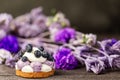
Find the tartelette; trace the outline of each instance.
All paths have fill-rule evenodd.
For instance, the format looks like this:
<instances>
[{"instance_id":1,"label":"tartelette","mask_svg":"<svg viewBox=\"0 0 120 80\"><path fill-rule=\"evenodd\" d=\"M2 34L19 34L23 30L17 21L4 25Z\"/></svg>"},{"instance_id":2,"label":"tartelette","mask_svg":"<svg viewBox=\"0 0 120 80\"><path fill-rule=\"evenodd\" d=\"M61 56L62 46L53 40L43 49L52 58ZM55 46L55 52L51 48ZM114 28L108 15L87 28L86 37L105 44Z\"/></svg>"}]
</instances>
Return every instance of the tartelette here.
<instances>
[{"instance_id":1,"label":"tartelette","mask_svg":"<svg viewBox=\"0 0 120 80\"><path fill-rule=\"evenodd\" d=\"M22 53L21 51L20 55L21 53L21 57L20 60L16 63L15 68L16 66L16 75L19 76L29 78L41 78L48 77L52 75L54 75L55 70L54 67L54 60L52 56L53 55L51 55L46 51L45 51L43 47L38 48L33 46L30 44L29 43L26 47L26 50Z\"/></svg>"}]
</instances>

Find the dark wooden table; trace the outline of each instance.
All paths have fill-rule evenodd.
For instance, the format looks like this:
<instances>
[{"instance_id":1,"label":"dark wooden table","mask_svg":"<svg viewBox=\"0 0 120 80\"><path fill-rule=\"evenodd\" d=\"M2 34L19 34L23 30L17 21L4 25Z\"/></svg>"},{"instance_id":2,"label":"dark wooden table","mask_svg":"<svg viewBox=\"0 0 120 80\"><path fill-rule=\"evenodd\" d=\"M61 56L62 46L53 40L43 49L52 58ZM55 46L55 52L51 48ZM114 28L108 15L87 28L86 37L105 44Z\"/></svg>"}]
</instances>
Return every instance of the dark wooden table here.
<instances>
[{"instance_id":1,"label":"dark wooden table","mask_svg":"<svg viewBox=\"0 0 120 80\"><path fill-rule=\"evenodd\" d=\"M54 76L52 76L48 78L40 79L43 80L120 80L120 71L108 72L104 74L98 75L92 74L94 73L86 72L85 68L79 68L81 69L77 69L68 71L57 70ZM4 65L0 65L0 80L41 80L39 79L28 79L19 77L15 75L15 70L12 68L10 68Z\"/></svg>"}]
</instances>

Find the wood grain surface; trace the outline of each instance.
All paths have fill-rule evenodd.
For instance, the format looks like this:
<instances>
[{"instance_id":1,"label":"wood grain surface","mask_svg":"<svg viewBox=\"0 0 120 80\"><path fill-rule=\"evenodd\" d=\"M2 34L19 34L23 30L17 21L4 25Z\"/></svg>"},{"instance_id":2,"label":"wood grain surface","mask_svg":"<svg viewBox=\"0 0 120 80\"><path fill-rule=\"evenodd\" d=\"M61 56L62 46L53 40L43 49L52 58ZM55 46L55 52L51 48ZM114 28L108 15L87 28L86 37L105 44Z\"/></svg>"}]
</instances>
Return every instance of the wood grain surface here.
<instances>
[{"instance_id":1,"label":"wood grain surface","mask_svg":"<svg viewBox=\"0 0 120 80\"><path fill-rule=\"evenodd\" d=\"M96 75L92 73L88 72L86 72L85 68L83 68L67 71L57 70L55 73L55 75L48 78L40 79L28 79L19 77L15 75L15 71L14 68L10 68L4 65L0 65L0 80L120 80L120 71L110 71L100 75Z\"/></svg>"}]
</instances>

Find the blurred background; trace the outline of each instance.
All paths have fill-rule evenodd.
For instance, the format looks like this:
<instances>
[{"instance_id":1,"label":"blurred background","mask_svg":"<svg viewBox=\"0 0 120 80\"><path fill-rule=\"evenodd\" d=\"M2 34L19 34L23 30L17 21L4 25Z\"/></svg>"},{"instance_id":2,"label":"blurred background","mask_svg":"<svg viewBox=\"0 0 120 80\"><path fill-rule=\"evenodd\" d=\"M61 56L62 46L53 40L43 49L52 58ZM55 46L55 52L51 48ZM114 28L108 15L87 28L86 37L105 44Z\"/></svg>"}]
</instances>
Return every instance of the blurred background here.
<instances>
[{"instance_id":1,"label":"blurred background","mask_svg":"<svg viewBox=\"0 0 120 80\"><path fill-rule=\"evenodd\" d=\"M78 30L82 32L88 33L90 32L100 34L120 34L120 0L0 0L0 13L6 12L11 14L15 17L19 15L23 14L30 11L31 9L36 7L41 6L44 8L44 13L47 15L51 15L50 11L55 8L57 11L61 11L65 14L68 19L70 19L72 26L73 27Z\"/></svg>"}]
</instances>

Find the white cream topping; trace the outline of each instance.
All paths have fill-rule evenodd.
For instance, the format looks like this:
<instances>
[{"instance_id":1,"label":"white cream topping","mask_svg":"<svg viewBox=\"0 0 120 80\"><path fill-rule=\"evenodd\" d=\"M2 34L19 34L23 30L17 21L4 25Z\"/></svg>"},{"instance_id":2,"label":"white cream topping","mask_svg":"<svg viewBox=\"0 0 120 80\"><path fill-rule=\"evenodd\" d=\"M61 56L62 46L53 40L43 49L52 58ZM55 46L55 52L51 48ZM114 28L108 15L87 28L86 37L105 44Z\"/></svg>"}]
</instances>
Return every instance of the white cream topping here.
<instances>
[{"instance_id":1,"label":"white cream topping","mask_svg":"<svg viewBox=\"0 0 120 80\"><path fill-rule=\"evenodd\" d=\"M41 63L46 61L48 59L41 56L40 58L35 57L34 53L36 50L40 50L38 48L34 47L33 48L32 52L28 53L30 52L24 52L26 53L22 56L26 56L32 63L34 61L41 62Z\"/></svg>"},{"instance_id":2,"label":"white cream topping","mask_svg":"<svg viewBox=\"0 0 120 80\"><path fill-rule=\"evenodd\" d=\"M34 54L32 53L24 52L26 53L22 56L26 56L31 62L35 61L40 62L44 62L48 59L42 57L42 55L40 58L36 58Z\"/></svg>"},{"instance_id":3,"label":"white cream topping","mask_svg":"<svg viewBox=\"0 0 120 80\"><path fill-rule=\"evenodd\" d=\"M15 68L17 70L19 70L17 65L16 63Z\"/></svg>"},{"instance_id":4,"label":"white cream topping","mask_svg":"<svg viewBox=\"0 0 120 80\"><path fill-rule=\"evenodd\" d=\"M33 70L31 66L29 65L27 65L22 68L22 72L26 72L29 73L33 72Z\"/></svg>"},{"instance_id":5,"label":"white cream topping","mask_svg":"<svg viewBox=\"0 0 120 80\"><path fill-rule=\"evenodd\" d=\"M41 71L43 72L47 72L52 71L52 68L49 66L45 64L42 64Z\"/></svg>"},{"instance_id":6,"label":"white cream topping","mask_svg":"<svg viewBox=\"0 0 120 80\"><path fill-rule=\"evenodd\" d=\"M37 47L33 47L32 50L31 54L32 52L34 55L34 51L39 50Z\"/></svg>"}]
</instances>

